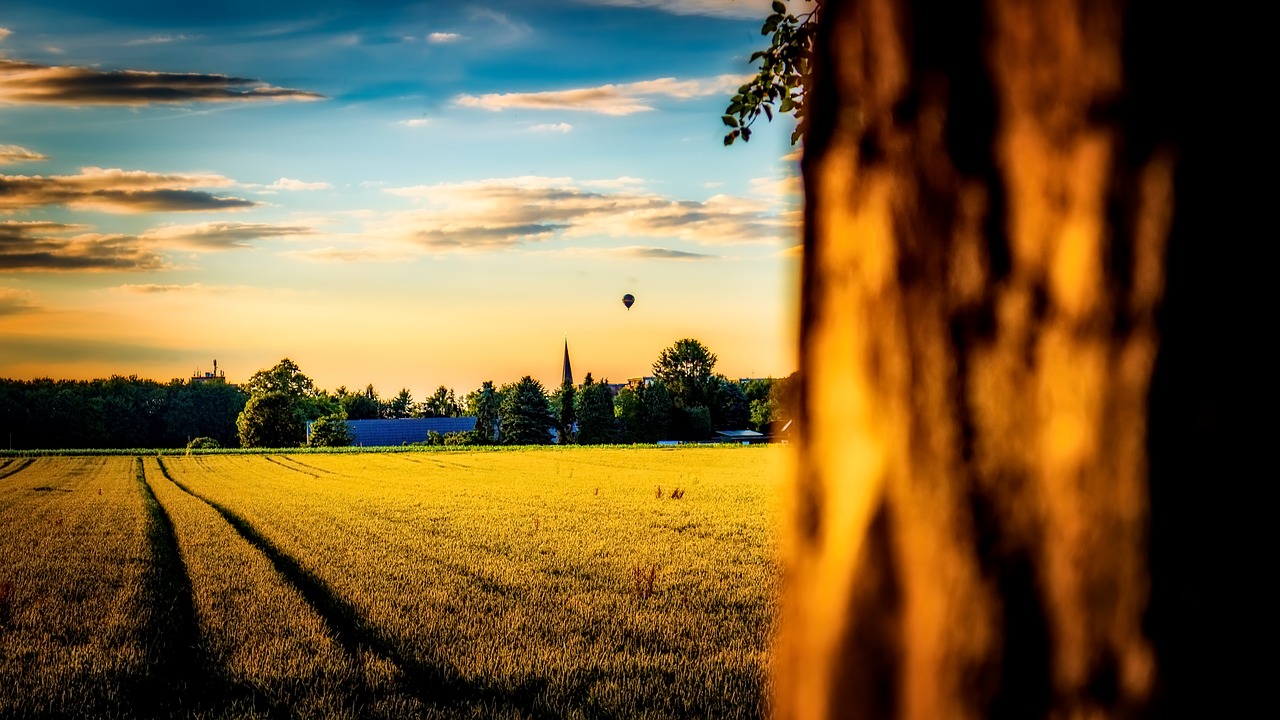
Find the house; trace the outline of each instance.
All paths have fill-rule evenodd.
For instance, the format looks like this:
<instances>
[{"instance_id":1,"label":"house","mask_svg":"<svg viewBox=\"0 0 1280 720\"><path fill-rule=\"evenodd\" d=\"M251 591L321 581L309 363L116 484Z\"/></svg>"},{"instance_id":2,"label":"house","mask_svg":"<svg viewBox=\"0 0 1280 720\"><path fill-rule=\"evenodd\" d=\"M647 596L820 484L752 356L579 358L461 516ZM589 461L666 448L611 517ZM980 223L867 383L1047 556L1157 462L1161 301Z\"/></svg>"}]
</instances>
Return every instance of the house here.
<instances>
[{"instance_id":1,"label":"house","mask_svg":"<svg viewBox=\"0 0 1280 720\"><path fill-rule=\"evenodd\" d=\"M768 442L768 437L758 432L751 430L721 430L715 432L719 442L726 442L748 444L764 442Z\"/></svg>"},{"instance_id":2,"label":"house","mask_svg":"<svg viewBox=\"0 0 1280 720\"><path fill-rule=\"evenodd\" d=\"M475 427L477 419L473 416L448 418L417 418L350 420L346 422L354 446L374 447L379 446L397 446L406 444L426 442L429 431L443 435L454 432L471 432ZM307 423L308 442L310 439L311 423Z\"/></svg>"}]
</instances>

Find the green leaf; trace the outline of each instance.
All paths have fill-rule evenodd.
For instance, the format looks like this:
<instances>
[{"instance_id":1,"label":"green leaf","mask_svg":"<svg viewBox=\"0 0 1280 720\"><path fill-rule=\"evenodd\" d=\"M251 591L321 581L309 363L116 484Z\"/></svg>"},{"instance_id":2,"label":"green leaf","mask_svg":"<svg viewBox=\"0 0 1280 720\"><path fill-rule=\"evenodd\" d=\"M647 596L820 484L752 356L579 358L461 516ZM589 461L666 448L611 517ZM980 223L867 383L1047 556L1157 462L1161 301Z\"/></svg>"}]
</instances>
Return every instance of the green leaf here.
<instances>
[{"instance_id":1,"label":"green leaf","mask_svg":"<svg viewBox=\"0 0 1280 720\"><path fill-rule=\"evenodd\" d=\"M722 116L722 121L726 126L733 127L738 127L738 122L737 118L732 115L726 115Z\"/></svg>"},{"instance_id":2,"label":"green leaf","mask_svg":"<svg viewBox=\"0 0 1280 720\"><path fill-rule=\"evenodd\" d=\"M768 105L764 105L763 108L768 119L770 122L773 120L771 107Z\"/></svg>"},{"instance_id":3,"label":"green leaf","mask_svg":"<svg viewBox=\"0 0 1280 720\"><path fill-rule=\"evenodd\" d=\"M780 14L786 12L786 7L784 3L779 0L773 0L772 4L772 8L775 12Z\"/></svg>"}]
</instances>

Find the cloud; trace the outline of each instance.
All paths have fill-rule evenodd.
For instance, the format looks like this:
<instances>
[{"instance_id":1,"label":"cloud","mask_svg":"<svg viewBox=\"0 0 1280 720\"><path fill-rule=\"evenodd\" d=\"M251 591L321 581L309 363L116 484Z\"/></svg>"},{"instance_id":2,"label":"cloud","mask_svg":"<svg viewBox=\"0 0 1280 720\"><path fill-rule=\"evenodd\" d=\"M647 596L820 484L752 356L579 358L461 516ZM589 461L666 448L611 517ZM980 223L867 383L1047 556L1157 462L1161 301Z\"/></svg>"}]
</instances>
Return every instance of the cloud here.
<instances>
[{"instance_id":1,"label":"cloud","mask_svg":"<svg viewBox=\"0 0 1280 720\"><path fill-rule=\"evenodd\" d=\"M771 0L578 0L584 3L619 7L642 8L659 10L679 15L697 15L741 19L751 19L761 21L772 12L770 8ZM814 5L810 2L797 2L793 0L791 12L808 12Z\"/></svg>"},{"instance_id":2,"label":"cloud","mask_svg":"<svg viewBox=\"0 0 1280 720\"><path fill-rule=\"evenodd\" d=\"M40 161L48 159L46 155L15 145L0 145L0 165L22 162Z\"/></svg>"},{"instance_id":3,"label":"cloud","mask_svg":"<svg viewBox=\"0 0 1280 720\"><path fill-rule=\"evenodd\" d=\"M432 32L426 38L428 42L435 44L444 44L453 43L463 39L463 36L457 33L447 32Z\"/></svg>"},{"instance_id":4,"label":"cloud","mask_svg":"<svg viewBox=\"0 0 1280 720\"><path fill-rule=\"evenodd\" d=\"M654 110L655 97L664 97L682 100L731 93L750 79L750 75L721 75L706 79L680 80L673 78L662 78L623 84L608 84L594 87L563 90L521 93L495 93L480 95L459 95L454 102L461 107L475 108L498 112L510 109L541 110L570 110L618 116Z\"/></svg>"},{"instance_id":5,"label":"cloud","mask_svg":"<svg viewBox=\"0 0 1280 720\"><path fill-rule=\"evenodd\" d=\"M198 250L223 250L251 248L252 241L277 237L292 237L309 235L315 233L311 228L303 226L277 225L253 223L201 223L190 225L170 225L151 229L142 234L140 238L167 247L180 247Z\"/></svg>"},{"instance_id":6,"label":"cloud","mask_svg":"<svg viewBox=\"0 0 1280 720\"><path fill-rule=\"evenodd\" d=\"M218 196L206 191L191 189L197 187L221 187L232 185L232 181L222 176L209 174L165 174L89 167L81 169L80 174L67 176L33 176L0 174L0 212L57 205L119 213L208 211L242 209L257 206L256 202L236 197Z\"/></svg>"},{"instance_id":7,"label":"cloud","mask_svg":"<svg viewBox=\"0 0 1280 720\"><path fill-rule=\"evenodd\" d=\"M0 287L0 317L31 312L39 309L34 301L34 294L29 291L22 290L14 288Z\"/></svg>"},{"instance_id":8,"label":"cloud","mask_svg":"<svg viewBox=\"0 0 1280 720\"><path fill-rule=\"evenodd\" d=\"M329 263L377 262L387 263L392 262L402 262L412 258L412 254L401 248L376 247L366 245L362 246L339 247L331 246L286 252L281 254L286 256L314 262Z\"/></svg>"},{"instance_id":9,"label":"cloud","mask_svg":"<svg viewBox=\"0 0 1280 720\"><path fill-rule=\"evenodd\" d=\"M615 253L623 256L641 259L660 259L694 261L717 259L717 256L701 253L690 252L657 247L633 246L616 249Z\"/></svg>"},{"instance_id":10,"label":"cloud","mask_svg":"<svg viewBox=\"0 0 1280 720\"><path fill-rule=\"evenodd\" d=\"M135 236L81 232L86 226L43 221L0 221L0 270L33 271L148 271L164 269L164 260Z\"/></svg>"},{"instance_id":11,"label":"cloud","mask_svg":"<svg viewBox=\"0 0 1280 720\"><path fill-rule=\"evenodd\" d=\"M137 106L199 102L240 102L264 100L314 100L324 98L319 94L293 89L270 86L255 80L217 74L173 73L128 70L104 71L89 67L44 65L0 58L0 104L120 105Z\"/></svg>"},{"instance_id":12,"label":"cloud","mask_svg":"<svg viewBox=\"0 0 1280 720\"><path fill-rule=\"evenodd\" d=\"M332 189L332 184L325 182L308 182L282 177L267 187L277 190L296 191L310 191Z\"/></svg>"},{"instance_id":13,"label":"cloud","mask_svg":"<svg viewBox=\"0 0 1280 720\"><path fill-rule=\"evenodd\" d=\"M201 35L188 35L184 34L174 35L169 35L153 35L146 38L140 38L128 41L124 44L127 46L133 46L159 44L165 44L190 40L198 39L202 37Z\"/></svg>"},{"instance_id":14,"label":"cloud","mask_svg":"<svg viewBox=\"0 0 1280 720\"><path fill-rule=\"evenodd\" d=\"M549 132L566 133L571 132L573 128L570 124L561 122L553 124L537 124L530 127L530 131L535 132Z\"/></svg>"},{"instance_id":15,"label":"cloud","mask_svg":"<svg viewBox=\"0 0 1280 720\"><path fill-rule=\"evenodd\" d=\"M606 193L586 190L567 178L521 177L387 189L387 193L413 199L423 204L419 209L392 213L364 228L371 237L403 240L429 251L479 251L509 248L553 239L608 238L655 238L686 241L704 245L776 243L796 234L797 214L784 208L772 209L757 199L742 199L719 195L703 201L673 199L628 188Z\"/></svg>"},{"instance_id":16,"label":"cloud","mask_svg":"<svg viewBox=\"0 0 1280 720\"><path fill-rule=\"evenodd\" d=\"M116 291L137 294L163 294L189 292L205 292L226 290L229 286L213 286L200 283L184 284L123 284L112 289Z\"/></svg>"},{"instance_id":17,"label":"cloud","mask_svg":"<svg viewBox=\"0 0 1280 720\"><path fill-rule=\"evenodd\" d=\"M792 196L798 196L802 194L803 188L801 177L795 173L776 178L769 177L753 178L749 181L751 192L756 195L777 197Z\"/></svg>"},{"instance_id":18,"label":"cloud","mask_svg":"<svg viewBox=\"0 0 1280 720\"><path fill-rule=\"evenodd\" d=\"M644 179L627 176L621 176L616 178L585 180L580 182L581 185L593 187L597 187L609 189L624 188L629 188L633 189L641 187L647 184Z\"/></svg>"},{"instance_id":19,"label":"cloud","mask_svg":"<svg viewBox=\"0 0 1280 720\"><path fill-rule=\"evenodd\" d=\"M505 36L498 36L491 32L487 32L487 37L490 41L511 42L519 39L532 32L529 25L513 20L504 13L486 8L471 8L470 13L470 18L473 22L478 21L497 26L501 30L505 31Z\"/></svg>"},{"instance_id":20,"label":"cloud","mask_svg":"<svg viewBox=\"0 0 1280 720\"><path fill-rule=\"evenodd\" d=\"M13 31L7 28L0 27L0 41L2 41L9 36L13 34Z\"/></svg>"},{"instance_id":21,"label":"cloud","mask_svg":"<svg viewBox=\"0 0 1280 720\"><path fill-rule=\"evenodd\" d=\"M422 127L427 126L430 122L430 118L415 118L411 119L398 121L397 124L408 127Z\"/></svg>"}]
</instances>

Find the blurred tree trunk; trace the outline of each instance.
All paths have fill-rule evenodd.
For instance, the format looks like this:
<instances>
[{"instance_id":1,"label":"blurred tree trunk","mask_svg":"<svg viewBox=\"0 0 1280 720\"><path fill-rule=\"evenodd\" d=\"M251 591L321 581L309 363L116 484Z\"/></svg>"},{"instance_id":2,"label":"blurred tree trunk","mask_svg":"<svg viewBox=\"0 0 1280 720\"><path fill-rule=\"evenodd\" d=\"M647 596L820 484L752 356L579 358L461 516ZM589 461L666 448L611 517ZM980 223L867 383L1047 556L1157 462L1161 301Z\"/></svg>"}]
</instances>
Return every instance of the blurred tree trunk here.
<instances>
[{"instance_id":1,"label":"blurred tree trunk","mask_svg":"<svg viewBox=\"0 0 1280 720\"><path fill-rule=\"evenodd\" d=\"M1181 586L1171 578L1205 569L1186 549L1192 493L1178 470L1210 472L1224 436L1211 376L1227 369L1212 318L1225 305L1223 253L1206 249L1213 167L1199 134L1215 98L1183 92L1196 62L1180 39L1202 17L1166 5L1083 0L912 2L905 0L826 0L817 44L803 166L806 193L799 457L790 513L788 575L777 660L775 711L782 718L1130 717L1168 709L1189 676L1186 646L1170 628Z\"/></svg>"}]
</instances>

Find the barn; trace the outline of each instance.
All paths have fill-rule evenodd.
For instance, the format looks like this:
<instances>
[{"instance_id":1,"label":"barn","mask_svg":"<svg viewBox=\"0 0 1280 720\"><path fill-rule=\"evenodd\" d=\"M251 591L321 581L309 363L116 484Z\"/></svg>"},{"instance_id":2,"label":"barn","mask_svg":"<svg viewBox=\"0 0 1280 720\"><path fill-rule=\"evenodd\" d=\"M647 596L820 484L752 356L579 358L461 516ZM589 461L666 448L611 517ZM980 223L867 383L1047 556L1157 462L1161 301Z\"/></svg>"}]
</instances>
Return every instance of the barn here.
<instances>
[{"instance_id":1,"label":"barn","mask_svg":"<svg viewBox=\"0 0 1280 720\"><path fill-rule=\"evenodd\" d=\"M353 446L397 446L406 444L426 442L429 431L443 435L454 432L470 432L475 428L476 420L475 416L447 418L418 418L351 420L346 421ZM310 424L308 424L308 439L310 436Z\"/></svg>"}]
</instances>

